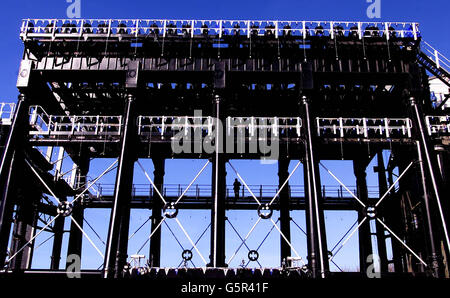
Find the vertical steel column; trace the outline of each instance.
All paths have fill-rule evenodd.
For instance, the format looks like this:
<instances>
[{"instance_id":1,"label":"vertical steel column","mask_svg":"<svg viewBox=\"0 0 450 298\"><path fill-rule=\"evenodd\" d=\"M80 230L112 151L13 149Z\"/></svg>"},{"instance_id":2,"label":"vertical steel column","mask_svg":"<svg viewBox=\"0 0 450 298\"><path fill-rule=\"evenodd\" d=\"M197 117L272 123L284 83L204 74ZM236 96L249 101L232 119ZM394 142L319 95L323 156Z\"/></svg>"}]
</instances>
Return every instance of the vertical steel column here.
<instances>
[{"instance_id":1,"label":"vertical steel column","mask_svg":"<svg viewBox=\"0 0 450 298\"><path fill-rule=\"evenodd\" d=\"M53 229L52 229L54 233L52 251L50 269L53 270L59 270L60 265L61 255L62 244L64 232L65 217L61 216L55 220L55 221L53 225Z\"/></svg>"},{"instance_id":2,"label":"vertical steel column","mask_svg":"<svg viewBox=\"0 0 450 298\"><path fill-rule=\"evenodd\" d=\"M225 114L222 116L221 110L223 98L219 95L226 87L226 66L224 61L220 61L215 64L213 82L214 80L214 94L213 109L215 120L215 146L214 155L212 158L212 199L213 199L211 213L211 232L210 255L210 262L207 266L214 267L226 267L225 256L225 227L226 213L225 209L226 191L226 158L224 153L220 152L224 147L223 127L221 123L225 123Z\"/></svg>"},{"instance_id":3,"label":"vertical steel column","mask_svg":"<svg viewBox=\"0 0 450 298\"><path fill-rule=\"evenodd\" d=\"M369 221L361 226L358 231L359 237L359 248L360 268L360 272L366 273L368 265L367 260L368 256L373 254L371 238L371 231ZM360 159L353 160L354 172L356 178L357 190L357 196L367 207L368 203L368 193L366 177L366 170L367 162ZM358 213L358 222L361 222L366 216L366 210L359 210Z\"/></svg>"},{"instance_id":4,"label":"vertical steel column","mask_svg":"<svg viewBox=\"0 0 450 298\"><path fill-rule=\"evenodd\" d=\"M14 254L20 250L24 245L28 243L35 233L38 215L37 210L37 205L43 193L39 189L30 185L25 188L21 188L18 194L17 208L16 217L14 221L13 234L11 246L11 253ZM31 265L34 246L34 241L27 245L24 249L17 254L15 258L11 260L10 268L15 271L20 271L30 269Z\"/></svg>"},{"instance_id":5,"label":"vertical steel column","mask_svg":"<svg viewBox=\"0 0 450 298\"><path fill-rule=\"evenodd\" d=\"M214 113L216 124L215 149L214 156L212 159L212 195L213 201L211 213L211 237L210 260L209 266L214 267L226 267L225 256L225 225L226 213L225 209L226 191L226 161L225 154L220 151L224 140L220 122L222 118L220 113L221 101L220 96L216 95L214 102Z\"/></svg>"},{"instance_id":6,"label":"vertical steel column","mask_svg":"<svg viewBox=\"0 0 450 298\"><path fill-rule=\"evenodd\" d=\"M13 219L13 211L14 207L15 199L17 195L17 190L14 184L17 178L15 177L17 174L16 160L16 156L17 152L14 152L11 161L6 182L7 187L6 187L2 201L0 201L0 268L4 268L7 252L10 235L11 227Z\"/></svg>"},{"instance_id":7,"label":"vertical steel column","mask_svg":"<svg viewBox=\"0 0 450 298\"><path fill-rule=\"evenodd\" d=\"M27 97L23 94L19 94L18 101L15 109L15 113L4 149L0 165L0 184L2 192L2 202L5 198L5 194L7 187L5 184L6 178L9 174L8 174L14 150L19 149L23 149L18 146L17 141L20 136L24 137L26 134L23 130L27 120L28 108Z\"/></svg>"},{"instance_id":8,"label":"vertical steel column","mask_svg":"<svg viewBox=\"0 0 450 298\"><path fill-rule=\"evenodd\" d=\"M304 95L302 101L303 107L305 138L305 150L304 173L305 185L306 207L307 234L308 252L308 259L310 263L310 268L314 277L325 277L328 270L328 252L326 242L325 228L323 214L323 208L321 208L322 198L320 180L320 174L318 164L315 160L312 131L313 131L309 107L309 101Z\"/></svg>"},{"instance_id":9,"label":"vertical steel column","mask_svg":"<svg viewBox=\"0 0 450 298\"><path fill-rule=\"evenodd\" d=\"M385 231L383 226L376 220L377 245L378 249L378 253L380 261L380 273L388 273L388 266ZM377 166L375 171L378 173L378 180L379 196L382 196L388 190L386 176L386 170L384 164L382 150L377 153ZM377 208L377 217L384 220L383 215L383 204Z\"/></svg>"},{"instance_id":10,"label":"vertical steel column","mask_svg":"<svg viewBox=\"0 0 450 298\"><path fill-rule=\"evenodd\" d=\"M132 195L133 177L135 158L135 153L134 148L136 147L135 128L136 117L134 110L135 100L134 96L130 94L127 99L124 117L124 124L122 138L122 143L115 185L113 209L112 207L105 257L104 270L104 278L120 277L123 269L126 263L129 227L130 207L130 203Z\"/></svg>"},{"instance_id":11,"label":"vertical steel column","mask_svg":"<svg viewBox=\"0 0 450 298\"><path fill-rule=\"evenodd\" d=\"M150 261L152 267L159 267L160 265L161 236L161 229L156 230L163 217L162 218L162 214L163 202L154 190L152 197L152 204L151 227L151 233L153 235L150 241L149 261ZM152 161L154 165L154 184L162 194L163 193L163 189L165 170L165 159L161 157L153 158Z\"/></svg>"},{"instance_id":12,"label":"vertical steel column","mask_svg":"<svg viewBox=\"0 0 450 298\"><path fill-rule=\"evenodd\" d=\"M80 190L78 191L83 191L86 186L87 180L87 175L89 171L90 163L90 158L87 152L83 151L81 153L75 169L75 179L74 188ZM83 235L79 228L75 224L74 222L71 222L70 230L67 253L67 256L76 255L81 259L82 255L82 247ZM75 203L72 210L72 216L77 222L83 228L84 218L84 208L82 205L82 200L80 197ZM66 269L70 264L71 263L66 263Z\"/></svg>"},{"instance_id":13,"label":"vertical steel column","mask_svg":"<svg viewBox=\"0 0 450 298\"><path fill-rule=\"evenodd\" d=\"M401 211L400 213L401 208L400 203L398 197L391 197L391 200L386 200L384 203L385 217L386 223L389 227L395 231L401 231L404 229L404 225L402 225L400 217ZM392 248L394 269L396 273L407 272L403 253L403 249L400 243L394 239L391 235L391 242ZM389 165L388 168L388 178L389 186L392 186L394 182L393 174L394 166ZM395 193L393 189L389 195L395 196Z\"/></svg>"},{"instance_id":14,"label":"vertical steel column","mask_svg":"<svg viewBox=\"0 0 450 298\"><path fill-rule=\"evenodd\" d=\"M431 155L433 152L429 145L428 136L426 136L425 131L424 117L416 102L414 97L410 97L409 100L410 114L411 112L415 130L416 136L419 140L425 164L428 171L428 177L432 188L435 201L432 210L440 220L443 232L441 237L445 244L445 251L448 256L450 253L450 237L449 239L450 222L447 222L446 215L444 212L441 197L442 177L439 173L436 157Z\"/></svg>"},{"instance_id":15,"label":"vertical steel column","mask_svg":"<svg viewBox=\"0 0 450 298\"><path fill-rule=\"evenodd\" d=\"M419 141L416 141L418 160L420 169L421 177L421 182L423 190L423 200L425 208L424 212L425 212L426 225L428 240L429 250L431 255L430 259L431 263L431 268L433 276L437 278L441 275L440 268L441 270L440 261L440 257L437 252L437 247L439 247L439 243L435 239L433 227L433 221L431 215L429 197L427 187L425 172L423 164L421 147Z\"/></svg>"},{"instance_id":16,"label":"vertical steel column","mask_svg":"<svg viewBox=\"0 0 450 298\"><path fill-rule=\"evenodd\" d=\"M279 194L280 214L280 229L281 231L289 242L291 241L290 232L290 224L291 220L290 215L290 208L289 203L290 195L289 184L287 184ZM289 176L289 168L290 160L285 158L279 158L278 165L279 189L283 184L288 178ZM287 258L291 256L291 249L289 245L280 234L280 248L281 264L286 261Z\"/></svg>"},{"instance_id":17,"label":"vertical steel column","mask_svg":"<svg viewBox=\"0 0 450 298\"><path fill-rule=\"evenodd\" d=\"M220 154L219 158L213 160L212 165L212 169L213 173L212 178L212 189L214 201L213 204L213 208L211 212L211 257L210 255L211 260L210 267L226 267L225 256L225 225L226 213L225 209L226 191L226 159Z\"/></svg>"},{"instance_id":18,"label":"vertical steel column","mask_svg":"<svg viewBox=\"0 0 450 298\"><path fill-rule=\"evenodd\" d=\"M16 164L18 160L23 159L23 155L21 151L24 149L21 138L25 136L24 127L26 127L28 111L27 97L23 93L19 95L17 104L15 110L14 118L13 118L3 152L0 167L0 191L1 191L0 206L0 268L3 268L7 250L11 228L12 218L14 203L16 197L15 192L14 182L18 177L13 173L21 173L16 170Z\"/></svg>"},{"instance_id":19,"label":"vertical steel column","mask_svg":"<svg viewBox=\"0 0 450 298\"><path fill-rule=\"evenodd\" d=\"M50 269L53 270L58 270L60 265L61 253L65 221L65 217L59 216L54 222L52 230L54 234L53 241L51 260ZM58 157L55 170L55 178L59 179L62 172L62 167L65 149L61 146L59 149ZM46 158L49 163L53 162L50 160L52 159L53 147L50 147L47 149ZM65 197L60 197L60 201L65 201L68 199Z\"/></svg>"},{"instance_id":20,"label":"vertical steel column","mask_svg":"<svg viewBox=\"0 0 450 298\"><path fill-rule=\"evenodd\" d=\"M443 183L443 193L450 193L450 177L449 173L450 169L450 154L441 146L435 146L435 150L437 153L438 164L440 171ZM444 257L445 274L447 278L449 277L450 267L450 255L446 253L444 245L441 245L441 250ZM446 214L447 218L450 216L450 200L444 200L442 203L442 207L444 211L444 214Z\"/></svg>"}]
</instances>

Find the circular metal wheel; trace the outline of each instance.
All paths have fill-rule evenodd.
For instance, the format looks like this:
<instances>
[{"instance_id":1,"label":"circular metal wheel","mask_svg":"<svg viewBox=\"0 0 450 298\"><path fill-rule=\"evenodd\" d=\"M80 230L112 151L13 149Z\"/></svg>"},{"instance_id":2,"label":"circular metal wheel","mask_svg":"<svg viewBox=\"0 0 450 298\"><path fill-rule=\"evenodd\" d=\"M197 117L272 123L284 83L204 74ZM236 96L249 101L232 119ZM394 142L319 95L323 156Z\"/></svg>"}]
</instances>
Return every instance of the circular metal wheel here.
<instances>
[{"instance_id":1,"label":"circular metal wheel","mask_svg":"<svg viewBox=\"0 0 450 298\"><path fill-rule=\"evenodd\" d=\"M273 211L270 206L269 204L264 204L266 205L261 205L259 206L257 211L259 216L263 219L268 219L272 217Z\"/></svg>"},{"instance_id":2,"label":"circular metal wheel","mask_svg":"<svg viewBox=\"0 0 450 298\"><path fill-rule=\"evenodd\" d=\"M174 203L168 203L164 206L163 211L164 216L170 219L171 219L175 218L178 214L178 209Z\"/></svg>"},{"instance_id":3,"label":"circular metal wheel","mask_svg":"<svg viewBox=\"0 0 450 298\"><path fill-rule=\"evenodd\" d=\"M67 217L71 215L73 210L73 206L71 202L65 201L61 202L60 202L57 208L57 213L65 217Z\"/></svg>"},{"instance_id":4,"label":"circular metal wheel","mask_svg":"<svg viewBox=\"0 0 450 298\"><path fill-rule=\"evenodd\" d=\"M248 257L250 261L257 261L259 258L259 253L255 250L251 250L250 252L249 250Z\"/></svg>"},{"instance_id":5,"label":"circular metal wheel","mask_svg":"<svg viewBox=\"0 0 450 298\"><path fill-rule=\"evenodd\" d=\"M192 251L191 250L187 250L187 249L182 252L182 257L184 261L190 261L192 259L193 255Z\"/></svg>"}]
</instances>

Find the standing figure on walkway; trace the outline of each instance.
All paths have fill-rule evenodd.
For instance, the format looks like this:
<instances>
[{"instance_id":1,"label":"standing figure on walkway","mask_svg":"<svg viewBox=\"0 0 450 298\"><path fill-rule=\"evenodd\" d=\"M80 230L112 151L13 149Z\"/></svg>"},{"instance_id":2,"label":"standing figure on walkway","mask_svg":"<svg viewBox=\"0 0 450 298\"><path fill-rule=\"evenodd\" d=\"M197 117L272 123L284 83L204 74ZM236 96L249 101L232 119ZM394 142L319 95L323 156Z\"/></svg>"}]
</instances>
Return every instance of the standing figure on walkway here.
<instances>
[{"instance_id":1,"label":"standing figure on walkway","mask_svg":"<svg viewBox=\"0 0 450 298\"><path fill-rule=\"evenodd\" d=\"M235 179L234 184L233 182L233 186L235 197L235 199L238 199L239 197L239 195L241 184L238 180L239 179Z\"/></svg>"}]
</instances>

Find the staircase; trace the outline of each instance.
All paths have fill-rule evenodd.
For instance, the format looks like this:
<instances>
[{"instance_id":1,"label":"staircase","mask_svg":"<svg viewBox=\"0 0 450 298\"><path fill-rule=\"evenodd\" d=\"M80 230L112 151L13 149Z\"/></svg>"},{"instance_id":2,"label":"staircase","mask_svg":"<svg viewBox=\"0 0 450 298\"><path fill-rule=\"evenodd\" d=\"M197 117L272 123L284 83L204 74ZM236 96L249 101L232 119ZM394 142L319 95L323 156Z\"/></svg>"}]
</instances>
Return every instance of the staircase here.
<instances>
[{"instance_id":1,"label":"staircase","mask_svg":"<svg viewBox=\"0 0 450 298\"><path fill-rule=\"evenodd\" d=\"M438 78L450 88L450 60L443 55L426 42L422 40L422 48L420 52L417 57L419 63L427 69L427 70Z\"/></svg>"}]
</instances>

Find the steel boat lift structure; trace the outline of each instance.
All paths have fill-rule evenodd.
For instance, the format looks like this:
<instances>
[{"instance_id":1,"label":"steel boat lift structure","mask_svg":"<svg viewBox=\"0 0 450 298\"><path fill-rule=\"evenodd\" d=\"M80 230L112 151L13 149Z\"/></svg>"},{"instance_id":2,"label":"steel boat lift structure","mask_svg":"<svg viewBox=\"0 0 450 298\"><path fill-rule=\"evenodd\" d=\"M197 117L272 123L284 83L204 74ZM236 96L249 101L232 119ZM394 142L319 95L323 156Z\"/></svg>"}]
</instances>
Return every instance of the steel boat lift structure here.
<instances>
[{"instance_id":1,"label":"steel boat lift structure","mask_svg":"<svg viewBox=\"0 0 450 298\"><path fill-rule=\"evenodd\" d=\"M103 269L96 271L82 271L81 275L107 278L223 275L227 277L256 273L244 268L229 270L228 265L234 257L225 255L227 210L254 210L259 220L240 240L249 251L249 261L258 262L258 250L249 249L245 242L260 221L270 221L280 236L280 268L270 269L261 266L260 277L289 275L301 278L325 278L339 274L330 271L329 264L351 237L358 233L361 277L366 275L368 260L376 244L382 277L394 275L448 277L450 201L448 197L450 117L447 110L431 103L428 76L430 72L450 87L450 61L423 40L417 23L312 22L306 21L111 19L96 20L25 19L19 31L24 48L17 84L19 95L17 104L1 104L2 152L0 170L1 201L0 208L0 267L3 275L16 274L66 276L61 261L64 234L68 233L67 255L82 255L82 240L89 241L104 259ZM257 139L278 144L278 185L272 189L268 186L251 187L233 164L234 159L272 158L249 148ZM182 252L186 265L196 253L205 264L197 268L161 268L161 225L169 220L178 225L193 247ZM130 212L132 208L152 209L148 265L133 264L142 256L130 258L128 250ZM185 227L177 218L178 213L190 209L211 209L210 252L201 252ZM205 159L206 163L189 185L172 189L164 183L165 161L169 158ZM324 217L324 210L352 210L358 212L358 221L333 249L327 246ZM111 215L105 250L100 250L85 231L84 211L88 208L111 208ZM43 231L54 233L50 268L31 269L34 241ZM292 210L306 210L307 258L301 258L291 241L291 216ZM348 187L321 160L353 160L357 187ZM115 158L114 162L97 178L86 177L93 158ZM366 168L375 157L379 183L374 196L370 195L366 180ZM227 163L243 186L241 200L234 201L232 187L226 185ZM211 186L203 189L194 183L207 167L212 167ZM322 169L340 184L340 188L326 188L319 180ZM180 130L185 132L184 152L174 152L172 145ZM115 185L102 186L98 181L111 170L117 170ZM303 186L296 186L291 178L301 164L304 172ZM140 189L132 182L135 175L142 175L149 183ZM153 177L138 159L152 159L154 170ZM71 170L64 173L62 162L68 156L73 163ZM389 164L384 164L382 150L390 150ZM70 231L63 230L66 219L71 221ZM279 220L272 219L274 209L279 211ZM212 150L207 151L198 144L208 144ZM369 223L376 223L376 232L371 231ZM221 122L224 133L216 135ZM289 173L290 162L297 166ZM134 174L135 164L142 170ZM392 259L388 259L388 250L392 250ZM42 154L37 148L47 148Z\"/></svg>"}]
</instances>

